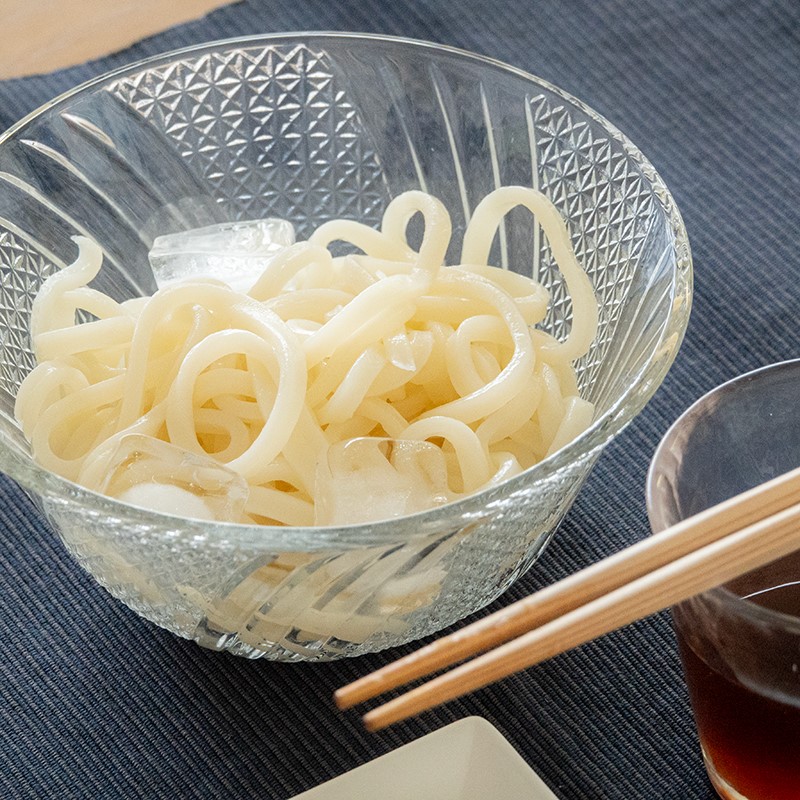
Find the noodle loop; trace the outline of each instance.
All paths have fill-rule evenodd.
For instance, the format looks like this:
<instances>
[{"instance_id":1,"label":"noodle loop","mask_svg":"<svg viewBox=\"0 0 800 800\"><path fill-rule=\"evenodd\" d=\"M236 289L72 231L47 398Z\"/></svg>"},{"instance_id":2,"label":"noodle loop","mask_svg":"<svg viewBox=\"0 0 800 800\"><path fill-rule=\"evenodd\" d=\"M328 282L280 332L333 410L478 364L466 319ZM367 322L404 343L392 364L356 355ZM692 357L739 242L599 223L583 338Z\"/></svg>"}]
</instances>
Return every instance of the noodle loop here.
<instances>
[{"instance_id":1,"label":"noodle loop","mask_svg":"<svg viewBox=\"0 0 800 800\"><path fill-rule=\"evenodd\" d=\"M288 247L271 259L246 295L210 278L173 284L151 296L119 303L88 286L102 267L102 251L94 242L78 236L79 258L44 283L33 305L31 332L39 365L22 381L14 412L39 464L99 492L111 485L109 475L121 466L125 442L161 440L152 453L169 453L183 472L219 469L246 488L234 522L294 525L324 524L317 499L346 484L331 466L351 440L370 436L376 466L370 482L392 497L383 507L404 508L400 491L445 502L507 480L570 442L591 424L594 407L578 395L573 361L587 352L596 334L598 311L591 283L575 257L565 222L544 194L524 187L504 187L489 194L476 208L463 238L461 266L443 266L451 240L451 220L442 202L420 191L405 192L388 204L379 231L350 219L325 222L308 240ZM536 328L546 317L550 294L535 280L487 264L495 233L504 215L519 204L529 209L545 233L572 300L572 325L563 342ZM446 491L434 487L424 470L412 478L408 470L432 451L440 463ZM145 475L132 497L146 496L149 460L144 459L129 476ZM388 439L388 452L405 454L396 469L382 463L381 447ZM352 252L335 256L329 247L342 241ZM421 220L419 249L408 241ZM92 321L77 325L76 313L90 314ZM377 502L378 498L359 498L360 504Z\"/></svg>"}]
</instances>

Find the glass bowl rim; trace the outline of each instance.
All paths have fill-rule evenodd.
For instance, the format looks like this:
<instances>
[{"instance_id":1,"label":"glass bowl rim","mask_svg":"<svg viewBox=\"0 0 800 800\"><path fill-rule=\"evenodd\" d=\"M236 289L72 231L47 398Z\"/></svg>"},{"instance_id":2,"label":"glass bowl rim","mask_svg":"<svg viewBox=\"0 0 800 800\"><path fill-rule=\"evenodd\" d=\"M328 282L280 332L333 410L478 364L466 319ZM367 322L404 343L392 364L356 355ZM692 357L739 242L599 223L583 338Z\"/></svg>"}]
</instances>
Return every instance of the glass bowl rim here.
<instances>
[{"instance_id":1,"label":"glass bowl rim","mask_svg":"<svg viewBox=\"0 0 800 800\"><path fill-rule=\"evenodd\" d=\"M586 431L559 451L503 483L442 506L402 517L347 526L313 527L287 526L273 527L193 520L131 506L94 492L38 466L26 453L26 469L12 468L6 473L33 492L61 501L67 497L116 518L135 517L137 522L168 529L180 521L181 531L224 539L235 538L240 545L252 544L264 549L274 542L286 550L287 544L318 550L333 546L371 546L399 540L394 530L400 522L416 521L434 523L461 518L466 522L487 506L482 500L500 489L508 495L524 486L553 475L577 459L602 448L638 414L658 388L674 360L686 331L691 306L693 273L691 252L685 226L671 193L649 160L616 126L579 99L546 80L500 60L452 46L409 38L368 33L327 31L297 31L234 37L196 44L147 57L90 78L39 106L0 134L0 148L43 115L83 93L145 69L156 68L179 59L233 48L288 42L303 44L326 41L369 41L448 55L511 75L549 91L600 125L642 172L658 200L674 240L675 264L672 279L672 296L684 300L680 303L672 303L650 358L613 403ZM14 447L0 439L0 448Z\"/></svg>"},{"instance_id":2,"label":"glass bowl rim","mask_svg":"<svg viewBox=\"0 0 800 800\"><path fill-rule=\"evenodd\" d=\"M800 357L764 365L736 376L714 387L693 402L671 425L662 438L653 455L648 471L646 482L646 504L651 523L657 506L656 495L656 482L659 465L664 458L673 440L677 437L686 421L700 409L720 394L767 373L792 367L800 367ZM796 616L768 608L742 597L722 585L701 593L701 596L707 597L718 604L728 608L736 615L755 622L779 624L793 634L800 636L800 616Z\"/></svg>"}]
</instances>

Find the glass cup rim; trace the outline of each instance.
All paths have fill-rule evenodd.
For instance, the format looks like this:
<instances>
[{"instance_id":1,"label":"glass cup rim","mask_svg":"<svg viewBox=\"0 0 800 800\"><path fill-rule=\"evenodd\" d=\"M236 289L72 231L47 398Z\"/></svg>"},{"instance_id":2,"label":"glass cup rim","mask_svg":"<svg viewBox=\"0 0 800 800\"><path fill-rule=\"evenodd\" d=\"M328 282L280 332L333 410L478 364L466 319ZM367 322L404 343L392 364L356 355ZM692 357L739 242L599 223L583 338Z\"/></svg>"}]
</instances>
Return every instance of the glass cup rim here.
<instances>
[{"instance_id":1,"label":"glass cup rim","mask_svg":"<svg viewBox=\"0 0 800 800\"><path fill-rule=\"evenodd\" d=\"M133 507L96 493L44 469L30 461L21 470L12 463L6 473L34 492L61 499L66 498L117 517L135 517L146 524L173 526L178 519L189 528L213 538L218 530L220 538L257 542L262 546L297 538L296 545L307 546L306 538L312 539L318 548L332 545L359 546L383 543L397 538L394 532L399 521L436 522L446 519L472 519L491 496L511 494L534 481L546 479L588 453L601 449L633 419L657 389L673 362L683 340L691 308L693 273L691 252L685 225L672 195L658 172L633 142L611 122L576 97L544 79L498 59L451 46L405 37L346 31L297 31L234 37L191 45L150 56L96 76L48 100L0 134L0 148L42 115L80 95L138 71L163 65L176 59L242 46L282 42L365 41L397 45L437 54L446 54L511 75L550 91L603 127L607 134L621 146L626 156L641 169L662 209L673 241L675 266L672 277L673 294L684 302L672 304L662 323L662 330L648 361L631 377L627 386L585 432L556 453L503 483L501 493L494 487L446 505L400 518L339 527L283 527L268 531L262 526L185 520L164 513ZM0 439L0 449L12 446Z\"/></svg>"},{"instance_id":2,"label":"glass cup rim","mask_svg":"<svg viewBox=\"0 0 800 800\"><path fill-rule=\"evenodd\" d=\"M671 445L689 419L716 397L754 379L759 379L762 375L787 368L800 367L800 357L765 365L736 376L716 386L694 401L670 426L660 441L651 459L646 480L646 505L651 528L651 535L658 535L654 530L654 521L658 520L660 531L682 520L668 520L665 515L656 516L664 509L657 498L656 483L659 472L659 467L669 451ZM800 617L768 608L749 600L722 586L718 586L700 594L723 606L734 615L756 622L781 626L790 633L800 636Z\"/></svg>"}]
</instances>

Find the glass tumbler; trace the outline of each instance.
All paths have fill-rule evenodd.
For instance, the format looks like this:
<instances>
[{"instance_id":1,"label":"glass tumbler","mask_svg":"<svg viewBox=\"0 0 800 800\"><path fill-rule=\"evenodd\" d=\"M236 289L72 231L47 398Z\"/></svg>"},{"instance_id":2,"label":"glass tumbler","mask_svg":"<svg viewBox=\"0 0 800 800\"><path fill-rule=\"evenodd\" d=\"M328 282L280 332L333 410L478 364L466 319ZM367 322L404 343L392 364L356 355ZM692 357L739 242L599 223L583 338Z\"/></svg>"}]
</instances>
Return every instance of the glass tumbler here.
<instances>
[{"instance_id":1,"label":"glass tumbler","mask_svg":"<svg viewBox=\"0 0 800 800\"><path fill-rule=\"evenodd\" d=\"M797 553L673 607L672 614L705 765L717 793L728 800L800 800L800 530ZM655 454L648 478L647 497L650 522L655 533L732 496L800 465L800 414L796 411L800 384L800 359L761 368L720 386L696 402L672 425Z\"/></svg>"}]
</instances>

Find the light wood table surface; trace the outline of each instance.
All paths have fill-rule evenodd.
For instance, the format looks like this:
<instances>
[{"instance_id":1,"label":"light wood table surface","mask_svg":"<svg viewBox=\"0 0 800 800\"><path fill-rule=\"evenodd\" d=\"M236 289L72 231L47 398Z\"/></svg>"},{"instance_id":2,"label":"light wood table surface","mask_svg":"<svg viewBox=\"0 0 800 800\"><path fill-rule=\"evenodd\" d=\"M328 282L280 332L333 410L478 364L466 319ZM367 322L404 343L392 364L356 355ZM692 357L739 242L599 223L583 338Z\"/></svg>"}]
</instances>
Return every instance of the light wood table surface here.
<instances>
[{"instance_id":1,"label":"light wood table surface","mask_svg":"<svg viewBox=\"0 0 800 800\"><path fill-rule=\"evenodd\" d=\"M201 17L214 9L228 4L232 0L0 0L0 27L3 33L0 48L0 79L44 73L81 63L120 50L141 39L180 23Z\"/></svg>"}]
</instances>

